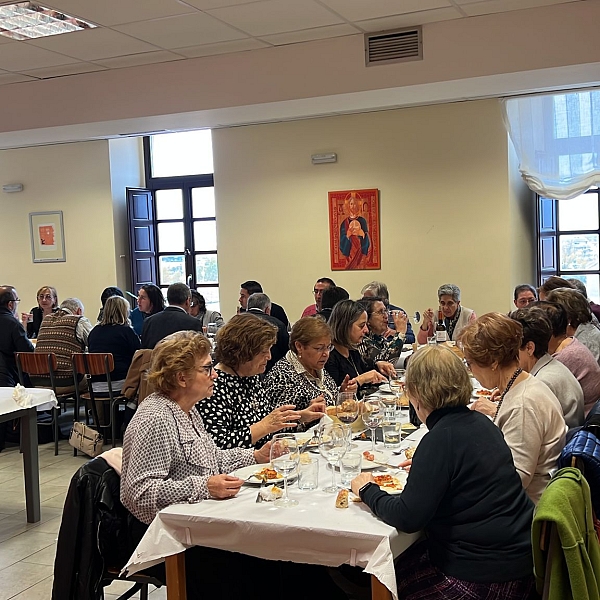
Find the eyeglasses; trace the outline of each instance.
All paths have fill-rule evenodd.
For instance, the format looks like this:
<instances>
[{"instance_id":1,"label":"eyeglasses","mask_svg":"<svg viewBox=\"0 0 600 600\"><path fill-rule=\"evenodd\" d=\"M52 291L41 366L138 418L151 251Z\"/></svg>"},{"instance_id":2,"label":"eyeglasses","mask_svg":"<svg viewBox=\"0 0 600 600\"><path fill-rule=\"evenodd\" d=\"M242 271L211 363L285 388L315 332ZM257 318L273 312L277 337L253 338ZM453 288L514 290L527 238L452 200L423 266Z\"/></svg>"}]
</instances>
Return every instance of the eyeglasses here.
<instances>
[{"instance_id":1,"label":"eyeglasses","mask_svg":"<svg viewBox=\"0 0 600 600\"><path fill-rule=\"evenodd\" d=\"M381 309L377 311L373 311L372 315L373 314L376 314L384 316L389 315L389 310L385 309Z\"/></svg>"},{"instance_id":2,"label":"eyeglasses","mask_svg":"<svg viewBox=\"0 0 600 600\"><path fill-rule=\"evenodd\" d=\"M198 372L203 372L208 376L210 376L214 368L213 362L208 365L202 365L194 369Z\"/></svg>"},{"instance_id":3,"label":"eyeglasses","mask_svg":"<svg viewBox=\"0 0 600 600\"><path fill-rule=\"evenodd\" d=\"M53 300L53 296L50 294L41 294L37 296L38 300Z\"/></svg>"},{"instance_id":4,"label":"eyeglasses","mask_svg":"<svg viewBox=\"0 0 600 600\"><path fill-rule=\"evenodd\" d=\"M331 352L334 348L335 347L331 344L329 345L314 347L310 347L317 352L317 353L322 354Z\"/></svg>"},{"instance_id":5,"label":"eyeglasses","mask_svg":"<svg viewBox=\"0 0 600 600\"><path fill-rule=\"evenodd\" d=\"M10 301L15 302L20 302L20 299L18 298L14 298Z\"/></svg>"},{"instance_id":6,"label":"eyeglasses","mask_svg":"<svg viewBox=\"0 0 600 600\"><path fill-rule=\"evenodd\" d=\"M322 294L324 290L321 290L313 289L313 294L318 295L318 294Z\"/></svg>"}]
</instances>

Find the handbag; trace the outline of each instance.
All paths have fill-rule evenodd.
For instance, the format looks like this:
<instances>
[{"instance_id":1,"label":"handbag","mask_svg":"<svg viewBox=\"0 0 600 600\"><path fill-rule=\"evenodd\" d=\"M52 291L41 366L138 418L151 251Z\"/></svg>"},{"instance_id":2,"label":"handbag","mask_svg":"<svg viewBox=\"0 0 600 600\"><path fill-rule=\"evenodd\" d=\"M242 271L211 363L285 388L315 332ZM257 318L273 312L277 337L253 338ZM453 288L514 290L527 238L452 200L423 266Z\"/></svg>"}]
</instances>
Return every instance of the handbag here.
<instances>
[{"instance_id":1,"label":"handbag","mask_svg":"<svg viewBox=\"0 0 600 600\"><path fill-rule=\"evenodd\" d=\"M69 444L76 449L93 458L102 453L104 440L103 435L81 422L77 421L73 423L69 438Z\"/></svg>"}]
</instances>

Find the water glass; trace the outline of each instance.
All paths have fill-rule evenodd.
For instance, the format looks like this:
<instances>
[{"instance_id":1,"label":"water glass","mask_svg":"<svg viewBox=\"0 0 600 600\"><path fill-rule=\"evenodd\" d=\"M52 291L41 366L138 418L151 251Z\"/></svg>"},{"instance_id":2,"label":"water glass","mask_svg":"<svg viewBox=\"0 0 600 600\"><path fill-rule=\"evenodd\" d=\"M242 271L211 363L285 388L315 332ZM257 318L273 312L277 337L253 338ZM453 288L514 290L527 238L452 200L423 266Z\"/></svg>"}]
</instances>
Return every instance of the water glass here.
<instances>
[{"instance_id":1,"label":"water glass","mask_svg":"<svg viewBox=\"0 0 600 600\"><path fill-rule=\"evenodd\" d=\"M383 439L384 443L384 447L389 448L397 449L400 445L401 439L401 423L394 421L389 421L382 424Z\"/></svg>"},{"instance_id":2,"label":"water glass","mask_svg":"<svg viewBox=\"0 0 600 600\"><path fill-rule=\"evenodd\" d=\"M345 488L349 488L351 481L361 473L362 457L360 453L351 452L344 455L340 460L341 485L338 487Z\"/></svg>"},{"instance_id":3,"label":"water glass","mask_svg":"<svg viewBox=\"0 0 600 600\"><path fill-rule=\"evenodd\" d=\"M317 457L307 455L303 455L301 458L298 469L299 474L298 479L298 489L313 490L318 488L318 482L319 462Z\"/></svg>"},{"instance_id":4,"label":"water glass","mask_svg":"<svg viewBox=\"0 0 600 600\"><path fill-rule=\"evenodd\" d=\"M293 507L298 504L298 501L288 497L288 487L287 483L288 477L297 470L299 459L297 441L294 434L276 434L273 438L270 453L270 461L277 473L283 476L284 480L284 491L283 496L275 501L274 505L285 508Z\"/></svg>"}]
</instances>

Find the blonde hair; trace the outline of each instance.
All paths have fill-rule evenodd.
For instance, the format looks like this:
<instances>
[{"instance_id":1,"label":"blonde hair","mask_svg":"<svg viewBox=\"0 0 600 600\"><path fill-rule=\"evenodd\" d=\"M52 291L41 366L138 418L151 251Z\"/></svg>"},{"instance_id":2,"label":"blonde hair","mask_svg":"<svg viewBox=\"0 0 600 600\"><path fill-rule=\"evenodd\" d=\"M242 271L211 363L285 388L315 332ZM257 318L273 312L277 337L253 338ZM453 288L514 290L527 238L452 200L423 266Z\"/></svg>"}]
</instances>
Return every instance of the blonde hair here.
<instances>
[{"instance_id":1,"label":"blonde hair","mask_svg":"<svg viewBox=\"0 0 600 600\"><path fill-rule=\"evenodd\" d=\"M102 318L100 322L100 326L109 325L131 325L129 318L130 304L122 297L116 295L109 297L106 301L102 314Z\"/></svg>"},{"instance_id":2,"label":"blonde hair","mask_svg":"<svg viewBox=\"0 0 600 600\"><path fill-rule=\"evenodd\" d=\"M179 373L190 374L195 370L197 361L202 359L209 355L211 348L209 340L199 333L192 331L180 331L167 336L157 344L152 352L152 359L148 379L157 391L165 395L169 395L178 388L177 377Z\"/></svg>"},{"instance_id":3,"label":"blonde hair","mask_svg":"<svg viewBox=\"0 0 600 600\"><path fill-rule=\"evenodd\" d=\"M419 403L431 411L445 407L465 406L469 403L472 392L472 386L470 378L464 364L456 354L450 350L441 346L427 346L418 350L410 359L406 373L406 389L408 396L418 399Z\"/></svg>"},{"instance_id":4,"label":"blonde hair","mask_svg":"<svg viewBox=\"0 0 600 600\"><path fill-rule=\"evenodd\" d=\"M58 307L58 299L57 292L55 288L50 286L43 286L37 291L36 296L37 300L41 293L42 294L49 292L53 297L54 298L52 307L53 309Z\"/></svg>"}]
</instances>

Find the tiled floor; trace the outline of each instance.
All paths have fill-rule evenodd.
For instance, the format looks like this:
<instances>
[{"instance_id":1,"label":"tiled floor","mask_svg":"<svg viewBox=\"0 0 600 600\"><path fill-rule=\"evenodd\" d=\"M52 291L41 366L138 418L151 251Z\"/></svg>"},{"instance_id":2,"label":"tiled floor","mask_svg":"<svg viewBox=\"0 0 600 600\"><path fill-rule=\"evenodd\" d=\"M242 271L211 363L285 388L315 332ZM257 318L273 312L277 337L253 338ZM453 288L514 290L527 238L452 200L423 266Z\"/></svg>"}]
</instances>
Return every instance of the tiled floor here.
<instances>
[{"instance_id":1,"label":"tiled floor","mask_svg":"<svg viewBox=\"0 0 600 600\"><path fill-rule=\"evenodd\" d=\"M0 452L0 600L50 600L52 587L53 567L58 531L60 526L63 505L71 477L88 458L84 456L73 457L71 448L66 441L60 441L58 456L54 456L54 445L48 444L39 446L40 478L42 509L41 522L29 525L26 520L22 459L17 447ZM114 600L132 584L117 582L106 589L106 600ZM159 600L167 598L165 588L151 590L150 600Z\"/></svg>"}]
</instances>

